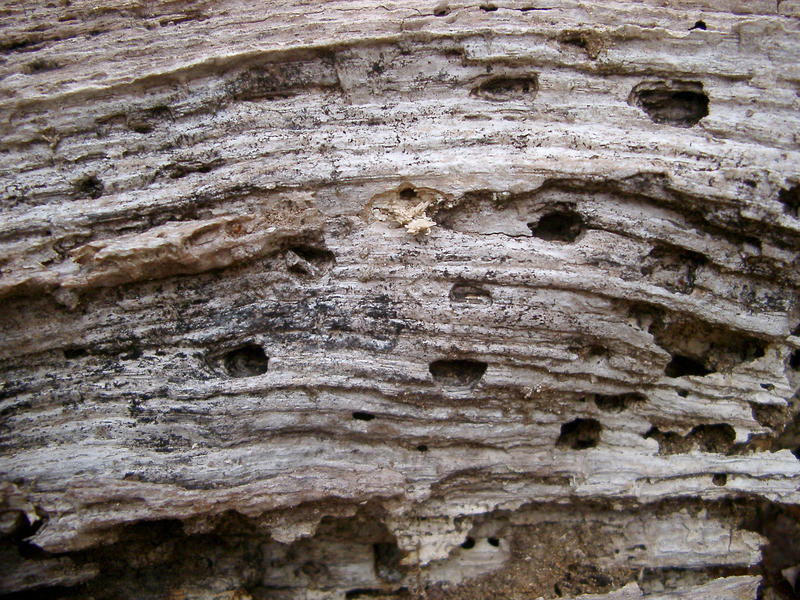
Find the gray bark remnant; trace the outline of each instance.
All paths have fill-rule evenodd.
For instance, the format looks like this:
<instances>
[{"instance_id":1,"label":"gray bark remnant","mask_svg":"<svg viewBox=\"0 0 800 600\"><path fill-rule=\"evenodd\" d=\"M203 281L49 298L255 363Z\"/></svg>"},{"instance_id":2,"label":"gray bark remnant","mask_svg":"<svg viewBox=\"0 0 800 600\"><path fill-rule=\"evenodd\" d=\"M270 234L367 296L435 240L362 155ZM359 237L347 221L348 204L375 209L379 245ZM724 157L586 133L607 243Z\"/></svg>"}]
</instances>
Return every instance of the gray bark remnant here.
<instances>
[{"instance_id":1,"label":"gray bark remnant","mask_svg":"<svg viewBox=\"0 0 800 600\"><path fill-rule=\"evenodd\" d=\"M800 5L796 2L681 0L673 2L281 2L17 1L5 2L0 20L0 175L2 186L0 253L0 593L15 598L600 598L604 599L791 598L800 563L800 268L800 69Z\"/></svg>"}]
</instances>

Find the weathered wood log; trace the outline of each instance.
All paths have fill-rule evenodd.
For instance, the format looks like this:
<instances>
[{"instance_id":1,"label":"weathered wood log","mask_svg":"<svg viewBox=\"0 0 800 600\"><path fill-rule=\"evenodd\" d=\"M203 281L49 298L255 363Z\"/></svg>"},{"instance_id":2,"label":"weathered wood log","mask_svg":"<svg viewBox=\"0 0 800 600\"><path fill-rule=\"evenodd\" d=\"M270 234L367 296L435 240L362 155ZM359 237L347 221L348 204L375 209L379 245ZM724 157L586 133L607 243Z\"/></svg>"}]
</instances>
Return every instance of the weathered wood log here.
<instances>
[{"instance_id":1,"label":"weathered wood log","mask_svg":"<svg viewBox=\"0 0 800 600\"><path fill-rule=\"evenodd\" d=\"M0 22L2 229L0 263L0 443L0 593L16 598L737 598L791 599L800 563L800 293L800 4L794 1L552 2L278 2L7 1Z\"/></svg>"}]
</instances>

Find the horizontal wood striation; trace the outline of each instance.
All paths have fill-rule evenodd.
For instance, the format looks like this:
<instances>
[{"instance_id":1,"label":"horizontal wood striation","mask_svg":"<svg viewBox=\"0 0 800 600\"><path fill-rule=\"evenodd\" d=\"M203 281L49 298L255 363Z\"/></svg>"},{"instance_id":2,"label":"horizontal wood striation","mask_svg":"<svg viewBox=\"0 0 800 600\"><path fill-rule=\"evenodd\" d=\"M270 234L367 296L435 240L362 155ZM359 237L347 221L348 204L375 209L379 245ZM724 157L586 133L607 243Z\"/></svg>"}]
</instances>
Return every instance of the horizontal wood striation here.
<instances>
[{"instance_id":1,"label":"horizontal wood striation","mask_svg":"<svg viewBox=\"0 0 800 600\"><path fill-rule=\"evenodd\" d=\"M3 593L42 593L54 597L319 598L485 597L724 598L787 598L783 569L800 563L800 550L781 546L797 529L800 282L798 9L795 2L599 2L383 2L278 3L72 2L8 2L0 11L0 549Z\"/></svg>"}]
</instances>

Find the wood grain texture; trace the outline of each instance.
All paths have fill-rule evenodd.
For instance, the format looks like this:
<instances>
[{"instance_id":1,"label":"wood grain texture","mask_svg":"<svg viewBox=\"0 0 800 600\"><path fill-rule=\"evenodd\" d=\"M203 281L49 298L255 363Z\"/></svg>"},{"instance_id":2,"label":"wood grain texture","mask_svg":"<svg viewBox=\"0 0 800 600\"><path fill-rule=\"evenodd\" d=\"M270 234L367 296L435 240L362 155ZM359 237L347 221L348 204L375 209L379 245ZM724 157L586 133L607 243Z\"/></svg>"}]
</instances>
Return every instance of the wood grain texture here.
<instances>
[{"instance_id":1,"label":"wood grain texture","mask_svg":"<svg viewBox=\"0 0 800 600\"><path fill-rule=\"evenodd\" d=\"M784 571L800 563L798 508L800 504L800 303L800 10L796 2L447 2L141 2L6 2L0 11L0 372L0 544L3 593L59 598L539 598L756 598L787 598L793 581Z\"/></svg>"}]
</instances>

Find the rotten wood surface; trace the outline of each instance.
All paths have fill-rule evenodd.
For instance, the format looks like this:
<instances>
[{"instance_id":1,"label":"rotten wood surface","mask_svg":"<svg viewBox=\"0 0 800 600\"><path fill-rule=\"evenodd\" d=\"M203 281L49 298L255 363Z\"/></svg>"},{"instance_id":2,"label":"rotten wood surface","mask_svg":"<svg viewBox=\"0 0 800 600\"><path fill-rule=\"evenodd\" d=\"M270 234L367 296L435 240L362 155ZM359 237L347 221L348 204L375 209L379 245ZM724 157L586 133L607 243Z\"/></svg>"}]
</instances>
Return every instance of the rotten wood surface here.
<instances>
[{"instance_id":1,"label":"rotten wood surface","mask_svg":"<svg viewBox=\"0 0 800 600\"><path fill-rule=\"evenodd\" d=\"M793 2L446 2L88 2L6 2L0 11L0 373L0 593L57 598L705 598L789 598L800 556L799 490L800 282L800 4Z\"/></svg>"}]
</instances>

